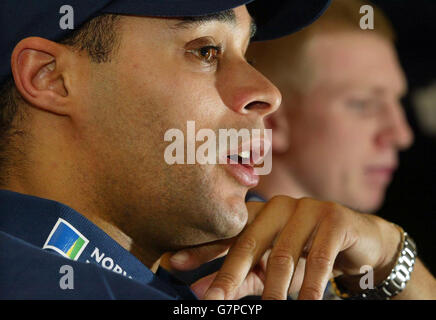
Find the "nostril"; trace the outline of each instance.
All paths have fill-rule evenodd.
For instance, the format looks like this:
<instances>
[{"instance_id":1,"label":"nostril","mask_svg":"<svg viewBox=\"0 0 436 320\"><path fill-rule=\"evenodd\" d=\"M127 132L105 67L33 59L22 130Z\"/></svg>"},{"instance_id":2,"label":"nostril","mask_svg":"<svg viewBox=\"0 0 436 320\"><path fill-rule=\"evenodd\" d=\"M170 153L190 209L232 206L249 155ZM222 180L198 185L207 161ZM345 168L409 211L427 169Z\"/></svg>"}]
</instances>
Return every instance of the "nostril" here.
<instances>
[{"instance_id":1,"label":"nostril","mask_svg":"<svg viewBox=\"0 0 436 320\"><path fill-rule=\"evenodd\" d=\"M269 104L265 102L258 101L254 101L245 106L244 109L248 111L253 110L262 110L270 108L270 104Z\"/></svg>"}]
</instances>

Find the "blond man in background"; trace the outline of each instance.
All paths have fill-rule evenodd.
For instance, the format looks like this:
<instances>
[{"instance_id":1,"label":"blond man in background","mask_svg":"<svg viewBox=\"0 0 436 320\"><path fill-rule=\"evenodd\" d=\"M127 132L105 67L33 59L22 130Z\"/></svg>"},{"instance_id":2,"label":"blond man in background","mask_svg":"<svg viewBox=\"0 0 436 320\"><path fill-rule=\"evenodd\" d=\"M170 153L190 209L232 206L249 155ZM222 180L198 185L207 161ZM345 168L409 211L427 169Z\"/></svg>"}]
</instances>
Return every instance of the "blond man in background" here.
<instances>
[{"instance_id":1,"label":"blond man in background","mask_svg":"<svg viewBox=\"0 0 436 320\"><path fill-rule=\"evenodd\" d=\"M390 23L379 9L373 6L375 30L362 30L359 23L362 16L359 9L367 3L356 0L334 0L324 15L311 26L293 35L276 40L251 45L247 55L258 69L266 75L280 90L283 98L281 108L266 119L266 126L273 129L273 161L272 172L267 176L263 176L254 191L263 198L269 199L278 194L285 194L296 198L308 197L337 202L362 212L373 212L381 206L388 186L398 165L398 152L410 146L413 140L413 135L405 117L400 100L407 92L407 84L394 47L395 35ZM299 265L290 290L297 293L304 271L304 259Z\"/></svg>"},{"instance_id":2,"label":"blond man in background","mask_svg":"<svg viewBox=\"0 0 436 320\"><path fill-rule=\"evenodd\" d=\"M325 14L313 25L294 35L268 42L252 44L248 54L258 68L278 86L283 96L281 108L269 117L267 124L273 131L273 164L271 174L262 179L256 191L266 198L285 193L297 198L307 196L330 201L334 201L364 212L372 212L379 208L384 199L386 189L398 164L398 152L410 146L413 138L400 101L407 91L407 84L394 47L394 34L389 22L375 6L375 30L362 30L359 26L360 15L359 8L366 3L356 0L335 0Z\"/></svg>"}]
</instances>

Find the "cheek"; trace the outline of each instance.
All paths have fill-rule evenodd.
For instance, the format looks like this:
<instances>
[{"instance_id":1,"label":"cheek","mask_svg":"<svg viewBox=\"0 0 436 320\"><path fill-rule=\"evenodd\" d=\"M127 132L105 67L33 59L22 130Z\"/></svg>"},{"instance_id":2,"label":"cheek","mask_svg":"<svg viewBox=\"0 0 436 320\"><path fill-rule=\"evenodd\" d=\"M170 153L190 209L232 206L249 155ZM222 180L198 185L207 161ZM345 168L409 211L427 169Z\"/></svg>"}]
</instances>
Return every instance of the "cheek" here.
<instances>
[{"instance_id":1,"label":"cheek","mask_svg":"<svg viewBox=\"0 0 436 320\"><path fill-rule=\"evenodd\" d=\"M298 117L292 121L291 125L290 138L292 148L294 149L295 155L309 153L311 157L317 156L322 158L326 156L333 157L338 154L338 152L344 143L344 137L347 133L345 129L340 126L338 126L335 119L315 114L316 110L312 114L308 114L303 117Z\"/></svg>"},{"instance_id":2,"label":"cheek","mask_svg":"<svg viewBox=\"0 0 436 320\"><path fill-rule=\"evenodd\" d=\"M194 77L190 81L185 80L187 74L162 74L157 78L151 73L145 78L140 74L135 76L131 74L120 82L114 100L120 106L114 114L119 127L112 130L119 138L115 137L111 140L119 146L119 152L124 161L123 166L127 168L136 168L133 172L137 173L130 178L138 180L153 179L157 176L167 177L154 182L157 191L168 187L172 182L184 179L191 184L191 189L194 182L198 185L202 185L201 176L211 176L215 171L207 166L171 166L166 163L164 157L166 148L172 143L164 140L165 133L172 128L182 130L185 141L187 137L187 122L195 120L195 132L202 128L215 128L224 114L223 108L218 110L219 103L215 95L215 91L206 87L205 83ZM219 180L216 176L214 181ZM187 162L185 149L185 160Z\"/></svg>"},{"instance_id":3,"label":"cheek","mask_svg":"<svg viewBox=\"0 0 436 320\"><path fill-rule=\"evenodd\" d=\"M134 103L139 109L137 114L145 114L146 117L153 119L152 124L166 130L172 128L184 129L187 121L194 120L200 124L210 119L210 123L209 127L213 128L214 118L216 119L220 114L216 107L219 103L219 97L215 89L213 91L213 83L209 83L201 77L182 70L176 71L178 67L175 67L164 73L160 72L156 75L150 74L139 83L135 83L125 89L131 92L130 97L136 97Z\"/></svg>"},{"instance_id":4,"label":"cheek","mask_svg":"<svg viewBox=\"0 0 436 320\"><path fill-rule=\"evenodd\" d=\"M364 132L351 122L343 118L341 119L334 117L328 118L326 117L317 119L312 116L313 122L305 121L303 126L296 124L291 137L293 152L290 156L301 166L307 167L309 171L314 172L320 176L330 176L330 179L336 179L335 176L339 176L351 174L352 175L361 170L362 163L365 161L365 154L368 148Z\"/></svg>"},{"instance_id":5,"label":"cheek","mask_svg":"<svg viewBox=\"0 0 436 320\"><path fill-rule=\"evenodd\" d=\"M332 166L335 166L337 170L342 172L342 174L351 175L361 174L362 170L362 166L368 157L367 152L368 151L367 134L362 130L360 130L358 125L353 125L351 121L348 124L344 118L342 123L336 122L337 124L328 131L324 143L329 146L329 154L324 156L331 158Z\"/></svg>"},{"instance_id":6,"label":"cheek","mask_svg":"<svg viewBox=\"0 0 436 320\"><path fill-rule=\"evenodd\" d=\"M217 110L217 105L222 104L215 86L215 78L211 73L194 71L186 61L185 57L171 49L158 47L161 41L157 41L154 50L150 50L148 45L140 50L136 46L122 53L120 59L120 71L119 82L123 92L128 93L126 98L135 111L133 116L146 118L148 126L157 130L163 141L163 135L166 130L176 128L184 131L188 120L198 121L198 128L204 125L213 128L216 124L216 119L219 118L224 108Z\"/></svg>"}]
</instances>

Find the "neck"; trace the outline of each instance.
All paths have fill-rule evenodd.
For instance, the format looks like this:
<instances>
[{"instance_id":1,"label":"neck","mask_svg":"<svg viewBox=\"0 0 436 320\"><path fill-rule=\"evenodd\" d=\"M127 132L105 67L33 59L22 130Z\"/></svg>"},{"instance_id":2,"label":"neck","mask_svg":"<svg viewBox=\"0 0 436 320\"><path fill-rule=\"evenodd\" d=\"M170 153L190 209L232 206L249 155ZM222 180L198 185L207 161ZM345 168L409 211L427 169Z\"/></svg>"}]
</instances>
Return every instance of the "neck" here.
<instances>
[{"instance_id":1,"label":"neck","mask_svg":"<svg viewBox=\"0 0 436 320\"><path fill-rule=\"evenodd\" d=\"M92 174L93 170L88 161L84 161L77 149L66 150L59 146L74 146L74 141L56 141L56 137L52 137L49 144L45 145L40 140L31 148L26 148L26 165L19 168L10 168L7 182L0 188L57 201L77 211L101 229L125 249L129 251L151 270L155 272L158 260L163 253L153 248L147 248L138 244L118 227L111 217L112 211L116 210L100 196ZM54 153L53 150L60 150Z\"/></svg>"},{"instance_id":2,"label":"neck","mask_svg":"<svg viewBox=\"0 0 436 320\"><path fill-rule=\"evenodd\" d=\"M292 175L288 168L289 166L285 157L280 155L275 155L273 158L273 164L271 172L269 175L261 177L260 181L257 187L252 190L256 192L263 196L264 198L269 199L276 195L287 195L295 198L299 198L304 197L309 195L298 183L296 178Z\"/></svg>"}]
</instances>

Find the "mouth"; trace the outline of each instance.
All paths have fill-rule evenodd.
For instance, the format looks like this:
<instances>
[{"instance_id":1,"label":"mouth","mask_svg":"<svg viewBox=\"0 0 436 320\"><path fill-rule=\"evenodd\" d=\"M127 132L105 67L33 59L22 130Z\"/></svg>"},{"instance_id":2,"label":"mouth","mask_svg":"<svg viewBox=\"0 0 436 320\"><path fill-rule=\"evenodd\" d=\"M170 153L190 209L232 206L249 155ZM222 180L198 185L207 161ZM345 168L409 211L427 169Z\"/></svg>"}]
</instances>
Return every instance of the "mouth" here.
<instances>
[{"instance_id":1,"label":"mouth","mask_svg":"<svg viewBox=\"0 0 436 320\"><path fill-rule=\"evenodd\" d=\"M367 168L366 172L372 181L378 184L386 185L386 184L390 183L393 177L393 175L396 170L397 165L375 165Z\"/></svg>"},{"instance_id":2,"label":"mouth","mask_svg":"<svg viewBox=\"0 0 436 320\"><path fill-rule=\"evenodd\" d=\"M263 138L258 139L252 139L246 143L244 143L237 148L231 149L220 157L220 163L223 164L228 173L238 182L244 186L251 188L256 186L259 182L259 177L255 172L255 168L262 165L266 154L269 150L271 146L270 141Z\"/></svg>"}]
</instances>

